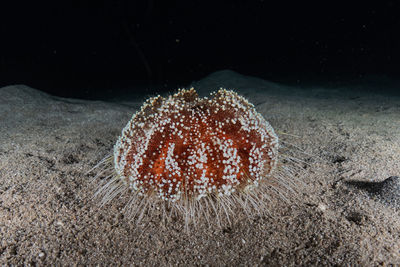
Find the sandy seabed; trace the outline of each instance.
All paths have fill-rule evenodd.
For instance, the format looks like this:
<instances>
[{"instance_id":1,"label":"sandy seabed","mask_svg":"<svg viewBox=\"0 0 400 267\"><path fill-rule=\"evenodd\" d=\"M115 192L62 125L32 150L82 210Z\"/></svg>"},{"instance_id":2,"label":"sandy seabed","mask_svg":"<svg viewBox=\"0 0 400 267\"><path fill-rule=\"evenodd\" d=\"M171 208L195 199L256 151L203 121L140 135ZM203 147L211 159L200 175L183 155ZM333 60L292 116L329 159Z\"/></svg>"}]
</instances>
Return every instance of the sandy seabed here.
<instances>
[{"instance_id":1,"label":"sandy seabed","mask_svg":"<svg viewBox=\"0 0 400 267\"><path fill-rule=\"evenodd\" d=\"M292 88L245 76L229 71L220 71L192 84L202 96L221 87L233 89L247 98L278 132L291 134L290 142L303 152L298 155L309 163L296 178L305 183L295 201L272 200L269 204L270 215L249 218L239 213L230 224L215 228L202 223L188 235L179 220L163 224L158 216L146 215L139 225L124 216L122 203L117 200L101 208L92 200L94 185L89 182L92 175L85 173L110 152L122 129L144 100L118 102L87 101L54 97L28 87L19 85L0 88L0 264L23 265L125 265L129 264L148 265L263 265L343 265L348 264L370 266L400 264L400 134L400 97L367 93L363 93L363 88L346 88L326 89L318 87L304 89Z\"/></svg>"}]
</instances>

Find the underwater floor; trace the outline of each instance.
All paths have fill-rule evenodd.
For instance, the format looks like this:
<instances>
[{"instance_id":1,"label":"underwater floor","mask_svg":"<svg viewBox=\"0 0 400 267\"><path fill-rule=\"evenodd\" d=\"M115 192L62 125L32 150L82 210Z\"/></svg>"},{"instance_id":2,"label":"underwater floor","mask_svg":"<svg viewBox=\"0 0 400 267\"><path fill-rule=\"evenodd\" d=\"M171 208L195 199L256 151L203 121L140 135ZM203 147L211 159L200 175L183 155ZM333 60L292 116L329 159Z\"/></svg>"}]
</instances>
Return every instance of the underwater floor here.
<instances>
[{"instance_id":1,"label":"underwater floor","mask_svg":"<svg viewBox=\"0 0 400 267\"><path fill-rule=\"evenodd\" d=\"M290 187L292 181L300 181L293 195L287 194L287 201L271 198L268 215L247 218L245 213L239 213L222 227L212 227L200 217L198 225L190 234L185 233L180 219L162 223L162 214L145 214L139 225L132 221L122 213L124 201L118 199L100 208L92 198L95 188L87 171L110 152L122 129L142 104L144 98L136 99L132 96L111 102L78 100L54 97L29 87L20 85L0 88L0 264L88 265L103 264L123 265L132 264L155 265L239 265L319 265L348 264L361 265L400 264L400 96L379 94L378 90L365 92L362 85L352 88L340 87L327 89L323 87L297 88L281 85L223 70L192 84L202 97L221 87L234 90L248 99L272 126L286 144L287 154L294 155L302 170L292 168L293 161L281 161L279 167L297 171L284 177Z\"/></svg>"}]
</instances>

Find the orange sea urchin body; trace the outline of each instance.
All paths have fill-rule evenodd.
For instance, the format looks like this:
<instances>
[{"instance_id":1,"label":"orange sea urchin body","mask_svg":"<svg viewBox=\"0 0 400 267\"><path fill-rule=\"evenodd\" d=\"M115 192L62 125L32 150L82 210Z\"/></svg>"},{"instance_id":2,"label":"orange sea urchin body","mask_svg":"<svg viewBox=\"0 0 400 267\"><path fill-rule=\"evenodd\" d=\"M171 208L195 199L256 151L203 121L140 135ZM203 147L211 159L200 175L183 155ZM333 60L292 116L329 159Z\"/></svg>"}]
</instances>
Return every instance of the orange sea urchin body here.
<instances>
[{"instance_id":1,"label":"orange sea urchin body","mask_svg":"<svg viewBox=\"0 0 400 267\"><path fill-rule=\"evenodd\" d=\"M156 194L163 200L176 201L184 197L199 199L209 194L221 195L229 195L237 189L243 188L249 185L257 185L260 180L268 176L274 168L276 164L278 150L278 138L270 124L263 118L247 100L234 92L222 89L207 98L199 98L195 90L181 90L174 95L164 98L160 96L149 99L144 105L139 112L135 114L124 129L114 148L114 161L117 174L131 189L142 195L147 194Z\"/></svg>"}]
</instances>

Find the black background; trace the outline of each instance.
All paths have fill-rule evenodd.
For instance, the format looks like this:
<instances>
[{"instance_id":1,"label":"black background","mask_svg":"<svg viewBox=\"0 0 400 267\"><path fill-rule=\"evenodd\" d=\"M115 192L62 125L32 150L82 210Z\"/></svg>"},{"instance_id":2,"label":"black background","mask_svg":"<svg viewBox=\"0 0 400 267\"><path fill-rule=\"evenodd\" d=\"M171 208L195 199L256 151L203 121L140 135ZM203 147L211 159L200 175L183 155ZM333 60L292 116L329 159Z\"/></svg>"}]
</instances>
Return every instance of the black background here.
<instances>
[{"instance_id":1,"label":"black background","mask_svg":"<svg viewBox=\"0 0 400 267\"><path fill-rule=\"evenodd\" d=\"M349 81L375 76L398 80L400 67L400 14L399 1L347 1L341 3L337 1L237 1L198 1L194 0L178 1L133 0L55 1L5 1L1 3L1 24L0 85L23 84L60 96L86 98L97 98L101 96L136 90L151 92L155 90L160 91L188 85L191 81L200 79L217 70L230 69L246 75L257 76L267 80L289 84L330 83Z\"/></svg>"}]
</instances>

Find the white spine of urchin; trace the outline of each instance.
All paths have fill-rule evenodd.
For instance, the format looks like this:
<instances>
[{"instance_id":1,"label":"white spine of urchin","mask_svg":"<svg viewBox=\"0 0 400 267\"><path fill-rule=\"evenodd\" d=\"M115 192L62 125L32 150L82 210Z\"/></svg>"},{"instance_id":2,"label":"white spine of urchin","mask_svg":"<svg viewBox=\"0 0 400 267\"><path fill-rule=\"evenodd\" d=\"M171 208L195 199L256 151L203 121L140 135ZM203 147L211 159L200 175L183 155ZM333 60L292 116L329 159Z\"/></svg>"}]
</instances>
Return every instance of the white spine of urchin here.
<instances>
[{"instance_id":1,"label":"white spine of urchin","mask_svg":"<svg viewBox=\"0 0 400 267\"><path fill-rule=\"evenodd\" d=\"M211 94L209 98L200 98L192 87L188 90L183 89L168 98L159 96L148 99L141 108L126 125L116 143L112 155L98 164L99 173L96 177L105 176L96 195L101 197L101 204L106 204L121 194L129 197L125 207L128 217L138 223L149 210L162 210L165 216L177 216L182 218L186 229L204 219L210 224L214 222L220 225L225 221L230 222L230 218L238 209L242 209L248 216L267 213L271 198L276 197L285 198L286 192L293 191L293 176L290 169L277 167L279 144L279 139L271 125L258 113L253 105L233 91L223 89Z\"/></svg>"}]
</instances>

